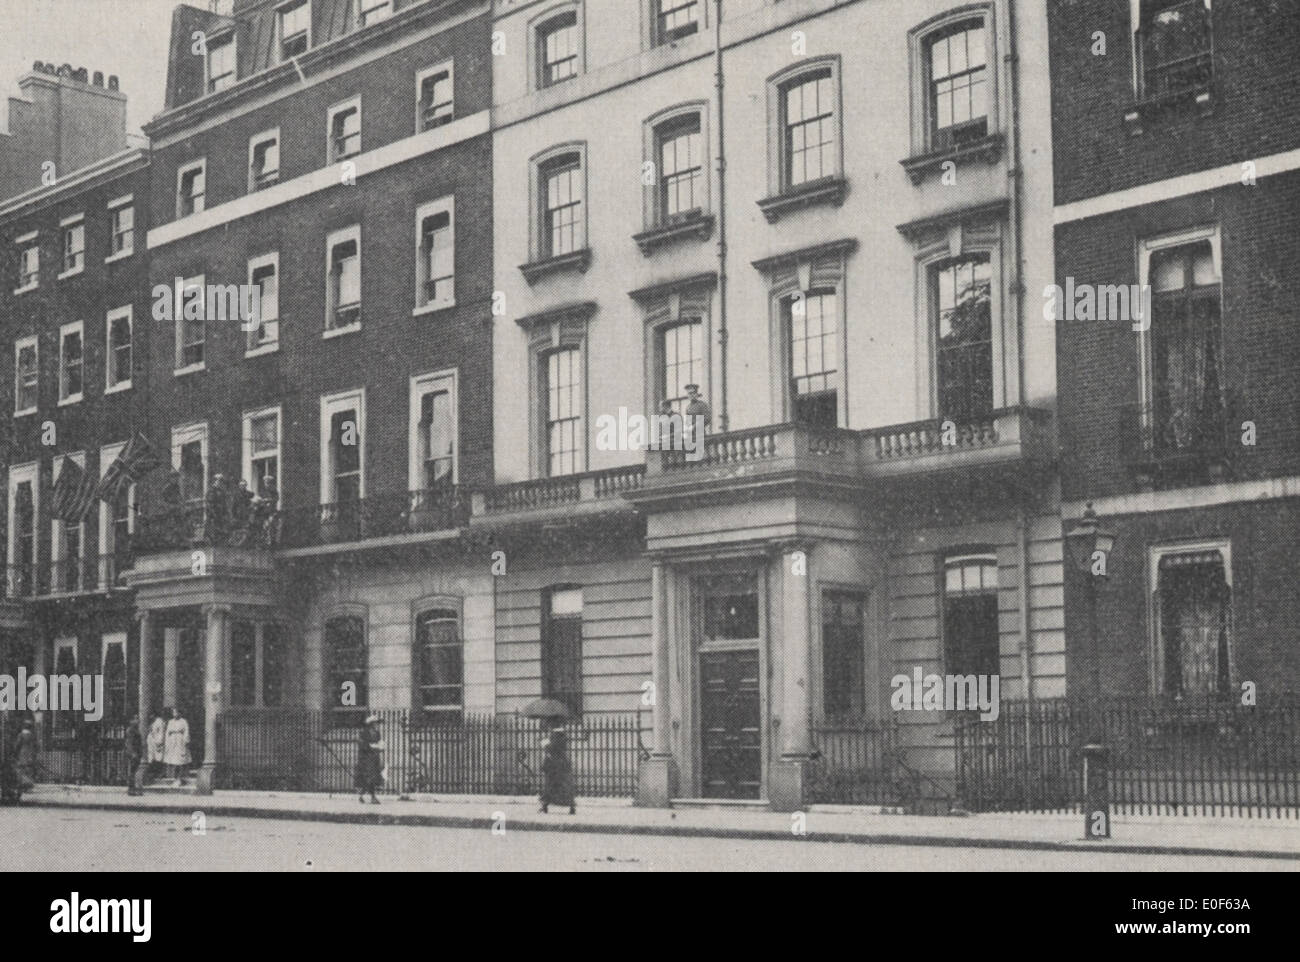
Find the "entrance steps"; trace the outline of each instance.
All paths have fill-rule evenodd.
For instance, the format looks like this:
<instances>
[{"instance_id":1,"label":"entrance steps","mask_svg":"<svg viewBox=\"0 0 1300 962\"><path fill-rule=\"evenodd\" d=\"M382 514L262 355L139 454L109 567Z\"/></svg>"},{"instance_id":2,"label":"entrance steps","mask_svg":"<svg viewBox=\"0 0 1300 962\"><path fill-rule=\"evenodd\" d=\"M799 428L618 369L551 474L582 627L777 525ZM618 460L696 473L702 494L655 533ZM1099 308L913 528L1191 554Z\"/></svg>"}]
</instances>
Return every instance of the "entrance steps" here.
<instances>
[{"instance_id":1,"label":"entrance steps","mask_svg":"<svg viewBox=\"0 0 1300 962\"><path fill-rule=\"evenodd\" d=\"M761 799L700 798L675 798L670 801L670 806L675 809L694 810L739 811L769 811L769 802Z\"/></svg>"},{"instance_id":2,"label":"entrance steps","mask_svg":"<svg viewBox=\"0 0 1300 962\"><path fill-rule=\"evenodd\" d=\"M197 794L197 778L191 774L182 778L178 784L173 779L162 779L146 784L143 788L144 794L155 795L190 795Z\"/></svg>"}]
</instances>

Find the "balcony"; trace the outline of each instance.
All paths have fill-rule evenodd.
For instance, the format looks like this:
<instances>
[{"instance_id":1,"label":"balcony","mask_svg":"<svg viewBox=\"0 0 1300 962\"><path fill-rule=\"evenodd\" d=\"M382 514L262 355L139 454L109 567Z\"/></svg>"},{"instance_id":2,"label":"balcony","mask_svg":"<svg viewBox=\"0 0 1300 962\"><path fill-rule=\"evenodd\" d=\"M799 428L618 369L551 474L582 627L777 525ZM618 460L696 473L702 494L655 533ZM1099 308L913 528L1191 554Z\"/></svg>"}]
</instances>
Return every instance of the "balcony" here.
<instances>
[{"instance_id":1,"label":"balcony","mask_svg":"<svg viewBox=\"0 0 1300 962\"><path fill-rule=\"evenodd\" d=\"M551 478L545 478L495 486L474 494L472 498L473 523L496 523L513 518L539 520L548 518L565 519L584 514L599 514L628 509L621 496L641 488L646 478L646 466L638 464Z\"/></svg>"},{"instance_id":2,"label":"balcony","mask_svg":"<svg viewBox=\"0 0 1300 962\"><path fill-rule=\"evenodd\" d=\"M859 431L792 423L710 435L697 456L681 451L651 453L643 496L636 500L651 500L653 496L694 495L710 488L753 488L788 482L797 478L829 484L856 486L863 482L881 481L1049 462L1053 457L1045 428L1048 412L1024 407L992 411L986 416L957 421L935 419Z\"/></svg>"},{"instance_id":3,"label":"balcony","mask_svg":"<svg viewBox=\"0 0 1300 962\"><path fill-rule=\"evenodd\" d=\"M1156 487L1174 487L1205 484L1224 480L1231 470L1234 451L1238 449L1237 438L1231 435L1231 426L1240 423L1233 413L1237 405L1231 395L1224 406L1179 416L1164 404L1138 404L1124 406L1119 413L1119 433L1121 457L1139 483Z\"/></svg>"},{"instance_id":4,"label":"balcony","mask_svg":"<svg viewBox=\"0 0 1300 962\"><path fill-rule=\"evenodd\" d=\"M126 588L124 573L132 567L132 557L129 549L117 553L102 555L83 555L51 561L7 566L3 587L3 599L11 601L107 592Z\"/></svg>"},{"instance_id":5,"label":"balcony","mask_svg":"<svg viewBox=\"0 0 1300 962\"><path fill-rule=\"evenodd\" d=\"M282 519L277 519L280 531L272 539L275 547L290 549L309 549L356 543L384 538L397 538L429 532L452 531L460 527L467 519L467 505L463 489L449 486L443 489L383 494L353 501L313 506L284 512Z\"/></svg>"}]
</instances>

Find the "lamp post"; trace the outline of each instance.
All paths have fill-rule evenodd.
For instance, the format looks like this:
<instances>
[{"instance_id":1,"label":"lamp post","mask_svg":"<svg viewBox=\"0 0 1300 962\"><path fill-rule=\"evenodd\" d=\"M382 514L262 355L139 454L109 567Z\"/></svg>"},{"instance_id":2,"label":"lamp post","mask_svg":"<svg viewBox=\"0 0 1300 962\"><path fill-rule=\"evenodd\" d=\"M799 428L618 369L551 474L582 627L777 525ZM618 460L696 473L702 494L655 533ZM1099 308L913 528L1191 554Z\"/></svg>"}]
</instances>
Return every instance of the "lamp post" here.
<instances>
[{"instance_id":1,"label":"lamp post","mask_svg":"<svg viewBox=\"0 0 1300 962\"><path fill-rule=\"evenodd\" d=\"M1099 663L1100 659L1097 619L1097 589L1098 579L1107 577L1109 559L1115 540L1114 533L1102 527L1093 508L1092 502L1088 502L1081 520L1066 534L1065 538L1070 559L1076 570L1083 575L1087 593L1086 600L1088 611L1089 634L1090 686L1095 697L1100 695Z\"/></svg>"},{"instance_id":2,"label":"lamp post","mask_svg":"<svg viewBox=\"0 0 1300 962\"><path fill-rule=\"evenodd\" d=\"M1114 534L1101 526L1092 504L1088 501L1081 519L1065 536L1067 550L1073 566L1083 577L1087 592L1090 695L1095 701L1101 698L1099 670L1100 660L1097 608L1097 587L1099 579L1107 577L1109 557L1115 541ZM1101 717L1101 705L1097 705L1091 726L1092 730L1083 749L1083 763L1085 826L1085 839L1104 839L1110 837L1107 771L1107 754Z\"/></svg>"}]
</instances>

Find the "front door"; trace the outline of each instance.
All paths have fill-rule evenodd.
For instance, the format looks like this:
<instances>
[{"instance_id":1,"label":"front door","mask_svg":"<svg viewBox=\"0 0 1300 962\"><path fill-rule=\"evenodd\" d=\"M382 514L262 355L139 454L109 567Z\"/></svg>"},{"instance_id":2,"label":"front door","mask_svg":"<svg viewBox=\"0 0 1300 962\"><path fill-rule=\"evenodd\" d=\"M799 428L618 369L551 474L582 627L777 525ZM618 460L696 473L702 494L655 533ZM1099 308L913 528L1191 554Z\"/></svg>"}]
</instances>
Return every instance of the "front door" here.
<instances>
[{"instance_id":1,"label":"front door","mask_svg":"<svg viewBox=\"0 0 1300 962\"><path fill-rule=\"evenodd\" d=\"M760 684L760 660L758 650L706 652L701 654L702 762L703 796L719 798L759 798L761 777Z\"/></svg>"}]
</instances>

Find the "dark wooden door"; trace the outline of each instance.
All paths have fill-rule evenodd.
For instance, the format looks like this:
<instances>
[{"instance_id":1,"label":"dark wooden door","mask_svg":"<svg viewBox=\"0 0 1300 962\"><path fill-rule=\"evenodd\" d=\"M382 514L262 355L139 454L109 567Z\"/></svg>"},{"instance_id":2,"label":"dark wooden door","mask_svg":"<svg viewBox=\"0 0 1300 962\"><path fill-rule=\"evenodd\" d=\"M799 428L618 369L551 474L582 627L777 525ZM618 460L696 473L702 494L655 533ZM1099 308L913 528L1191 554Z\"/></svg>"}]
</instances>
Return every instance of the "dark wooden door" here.
<instances>
[{"instance_id":1,"label":"dark wooden door","mask_svg":"<svg viewBox=\"0 0 1300 962\"><path fill-rule=\"evenodd\" d=\"M761 756L759 657L757 650L701 653L702 731L702 776L704 796L722 798L760 798Z\"/></svg>"}]
</instances>

